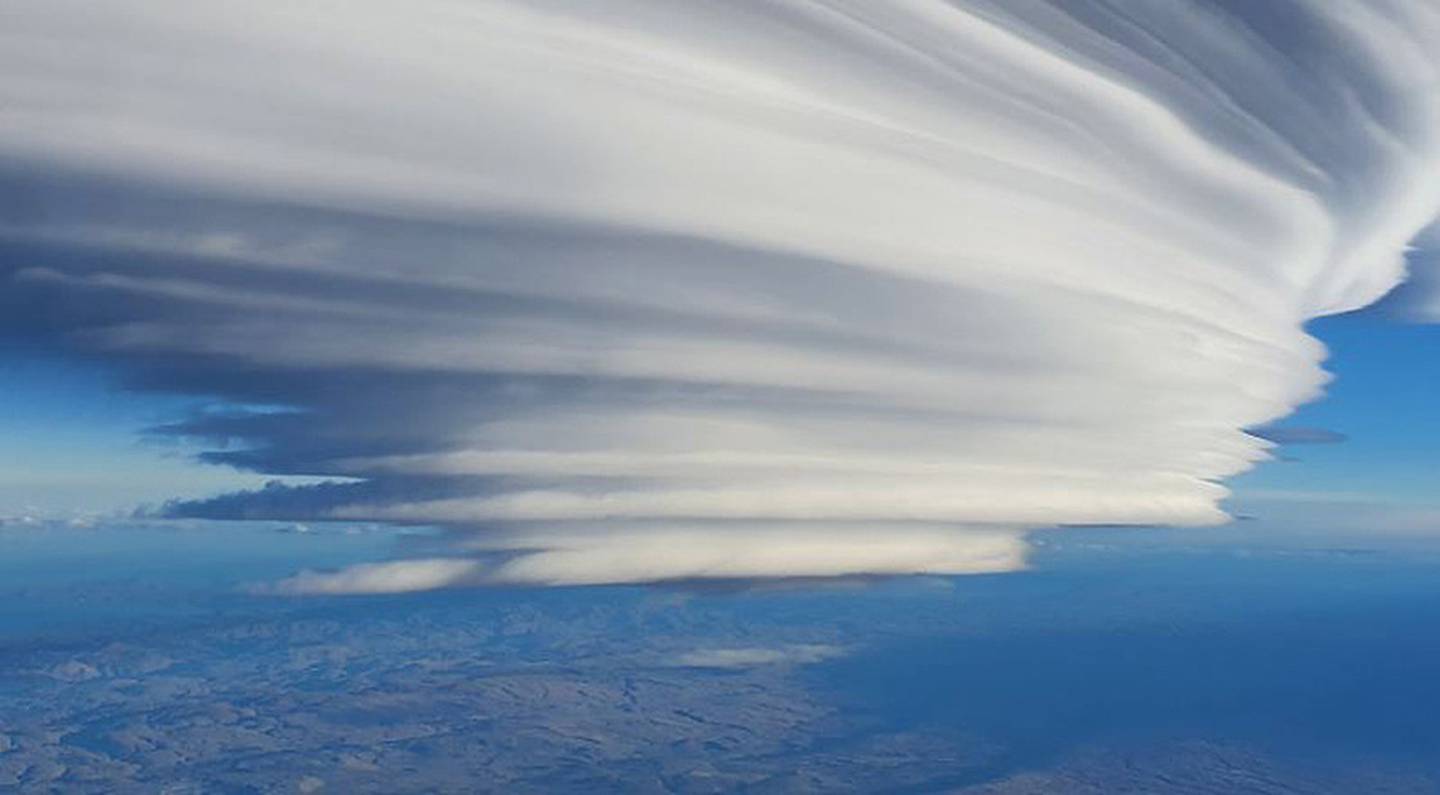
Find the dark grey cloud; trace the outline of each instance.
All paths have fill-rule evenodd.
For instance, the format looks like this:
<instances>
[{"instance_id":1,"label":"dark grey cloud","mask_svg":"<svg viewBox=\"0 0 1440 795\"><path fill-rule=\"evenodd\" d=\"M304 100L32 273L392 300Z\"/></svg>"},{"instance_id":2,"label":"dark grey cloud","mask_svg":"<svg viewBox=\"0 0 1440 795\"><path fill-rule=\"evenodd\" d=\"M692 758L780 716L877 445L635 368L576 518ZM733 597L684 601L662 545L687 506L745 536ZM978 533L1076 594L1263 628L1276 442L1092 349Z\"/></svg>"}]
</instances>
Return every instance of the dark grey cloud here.
<instances>
[{"instance_id":1,"label":"dark grey cloud","mask_svg":"<svg viewBox=\"0 0 1440 795\"><path fill-rule=\"evenodd\" d=\"M1325 428L1304 426L1268 426L1249 429L1251 435L1282 445L1333 444L1347 441L1349 437L1343 433Z\"/></svg>"}]
</instances>

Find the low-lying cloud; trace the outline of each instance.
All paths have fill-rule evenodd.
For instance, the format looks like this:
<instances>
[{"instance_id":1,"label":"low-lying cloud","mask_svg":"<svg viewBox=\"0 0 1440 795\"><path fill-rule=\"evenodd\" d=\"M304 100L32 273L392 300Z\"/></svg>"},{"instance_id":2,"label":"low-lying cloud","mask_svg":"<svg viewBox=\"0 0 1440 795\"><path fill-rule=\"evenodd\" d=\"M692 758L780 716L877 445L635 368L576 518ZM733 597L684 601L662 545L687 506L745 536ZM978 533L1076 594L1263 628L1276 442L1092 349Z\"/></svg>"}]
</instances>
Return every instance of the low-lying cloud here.
<instances>
[{"instance_id":1,"label":"low-lying cloud","mask_svg":"<svg viewBox=\"0 0 1440 795\"><path fill-rule=\"evenodd\" d=\"M404 522L449 527L457 555L295 577L293 592L400 591L482 582L586 583L687 578L1000 571L1023 567L1026 529L1065 523L1220 523L1224 480L1266 458L1273 444L1251 434L1321 394L1323 347L1303 330L1305 320L1370 304L1403 279L1406 246L1440 206L1440 10L1424 0L1165 3L809 0L748 3L305 0L281 4L147 0L108 6L65 0L10 2L0 74L0 336L121 368L135 389L216 396L233 405L156 430L210 441L209 461L266 473L337 478L337 482L172 504L176 516Z\"/></svg>"},{"instance_id":2,"label":"low-lying cloud","mask_svg":"<svg viewBox=\"0 0 1440 795\"><path fill-rule=\"evenodd\" d=\"M846 653L843 648L825 644L798 644L776 648L754 647L703 649L677 655L672 661L672 665L679 667L719 669L743 669L774 665L794 665L811 664L842 656Z\"/></svg>"},{"instance_id":3,"label":"low-lying cloud","mask_svg":"<svg viewBox=\"0 0 1440 795\"><path fill-rule=\"evenodd\" d=\"M307 570L275 583L258 586L253 589L256 593L279 595L336 595L404 593L435 590L479 583L480 564L476 561L454 558L425 558L359 564L334 572Z\"/></svg>"}]
</instances>

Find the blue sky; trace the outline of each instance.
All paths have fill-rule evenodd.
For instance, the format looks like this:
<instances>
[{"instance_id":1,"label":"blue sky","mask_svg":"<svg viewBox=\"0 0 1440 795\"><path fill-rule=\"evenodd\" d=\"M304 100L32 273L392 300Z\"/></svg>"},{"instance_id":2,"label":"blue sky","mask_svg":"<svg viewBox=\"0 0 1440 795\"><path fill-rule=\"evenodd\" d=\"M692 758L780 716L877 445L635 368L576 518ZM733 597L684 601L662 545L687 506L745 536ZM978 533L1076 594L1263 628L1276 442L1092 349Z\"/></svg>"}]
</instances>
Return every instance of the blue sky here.
<instances>
[{"instance_id":1,"label":"blue sky","mask_svg":"<svg viewBox=\"0 0 1440 795\"><path fill-rule=\"evenodd\" d=\"M200 465L192 458L197 449L175 440L156 438L142 432L148 427L175 418L199 400L137 393L122 389L115 376L92 363L68 361L61 357L12 348L0 348L0 516L35 516L67 519L94 513L127 513L144 504L156 505L171 498L204 495L258 485L264 478L223 467Z\"/></svg>"},{"instance_id":2,"label":"blue sky","mask_svg":"<svg viewBox=\"0 0 1440 795\"><path fill-rule=\"evenodd\" d=\"M1335 376L1323 398L1306 405L1277 425L1322 428L1346 435L1341 443L1290 445L1278 451L1283 457L1297 460L1270 462L1236 479L1233 485L1241 496L1250 491L1292 491L1364 496L1384 501L1432 502L1437 491L1437 473L1440 469L1440 416L1433 411L1435 396L1440 393L1440 368L1434 367L1440 348L1440 325L1406 323L1377 310L1366 310L1313 321L1308 329L1327 344L1331 357L1326 366Z\"/></svg>"}]
</instances>

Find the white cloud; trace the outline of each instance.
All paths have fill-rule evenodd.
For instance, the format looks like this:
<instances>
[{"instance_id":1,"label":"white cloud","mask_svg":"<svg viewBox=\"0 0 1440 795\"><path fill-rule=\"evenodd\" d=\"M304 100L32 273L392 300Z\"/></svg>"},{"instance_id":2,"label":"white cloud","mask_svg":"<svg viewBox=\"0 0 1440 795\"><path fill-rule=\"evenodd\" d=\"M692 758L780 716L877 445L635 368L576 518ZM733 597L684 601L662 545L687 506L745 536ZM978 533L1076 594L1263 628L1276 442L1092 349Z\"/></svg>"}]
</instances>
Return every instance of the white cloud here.
<instances>
[{"instance_id":1,"label":"white cloud","mask_svg":"<svg viewBox=\"0 0 1440 795\"><path fill-rule=\"evenodd\" d=\"M480 566L476 561L452 558L400 560L356 565L334 572L305 571L278 582L258 588L257 592L289 595L333 595L399 593L431 590L476 582Z\"/></svg>"},{"instance_id":2,"label":"white cloud","mask_svg":"<svg viewBox=\"0 0 1440 795\"><path fill-rule=\"evenodd\" d=\"M445 524L461 538L511 556L495 562L419 561L295 578L295 591L409 590L475 581L574 582L860 573L998 571L1023 565L1022 528L1067 523L1218 523L1224 480L1266 458L1271 445L1246 433L1319 396L1327 378L1305 320L1373 302L1402 278L1404 250L1440 208L1440 13L1430 2L1294 3L1295 24L1279 30L1249 4L1158 3L1076 16L1051 3L825 0L677 5L657 0L416 2L313 0L257 6L222 0L139 0L118 8L61 0L11 2L0 70L0 156L36 211L0 216L0 242L30 247L1 271L7 324L127 366L148 386L296 408L294 413L191 422L183 431L240 442L215 458L269 473L369 478L369 483L182 506L189 514Z\"/></svg>"},{"instance_id":3,"label":"white cloud","mask_svg":"<svg viewBox=\"0 0 1440 795\"><path fill-rule=\"evenodd\" d=\"M572 530L526 527L510 534L490 533L477 536L467 545L473 549L515 551L519 554L499 565L488 576L492 581L537 584L594 584L608 582L645 582L682 579L741 579L794 576L831 577L862 574L964 574L1012 571L1024 568L1026 548L1020 531L901 524L887 525L817 526L813 524L758 526L752 523L732 522L706 526L665 523L661 529L633 529L624 522Z\"/></svg>"},{"instance_id":4,"label":"white cloud","mask_svg":"<svg viewBox=\"0 0 1440 795\"><path fill-rule=\"evenodd\" d=\"M727 524L704 526L665 525L662 529L635 529L625 525L597 525L577 530L562 525L480 534L460 543L463 550L479 557L419 558L360 564L332 572L305 571L279 582L258 587L256 592L289 595L324 595L411 592L487 584L578 585L625 582L642 583L670 580L745 579L776 577L835 577L870 574L969 574L1014 571L1025 567L1026 548L1021 531L899 524L888 526L864 524L822 528L807 526Z\"/></svg>"},{"instance_id":5,"label":"white cloud","mask_svg":"<svg viewBox=\"0 0 1440 795\"><path fill-rule=\"evenodd\" d=\"M840 647L822 644L799 644L775 648L755 647L703 649L676 655L671 664L680 667L723 669L739 669L775 665L810 664L845 655L845 650Z\"/></svg>"}]
</instances>

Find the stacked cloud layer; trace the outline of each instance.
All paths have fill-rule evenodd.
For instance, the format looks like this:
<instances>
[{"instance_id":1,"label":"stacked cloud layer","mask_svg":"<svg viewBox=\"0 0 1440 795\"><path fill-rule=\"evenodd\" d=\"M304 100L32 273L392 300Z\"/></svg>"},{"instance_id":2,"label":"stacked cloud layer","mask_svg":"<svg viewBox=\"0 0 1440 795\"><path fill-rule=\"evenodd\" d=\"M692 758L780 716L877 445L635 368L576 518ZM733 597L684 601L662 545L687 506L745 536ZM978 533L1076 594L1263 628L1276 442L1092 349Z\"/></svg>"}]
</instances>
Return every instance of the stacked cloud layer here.
<instances>
[{"instance_id":1,"label":"stacked cloud layer","mask_svg":"<svg viewBox=\"0 0 1440 795\"><path fill-rule=\"evenodd\" d=\"M193 416L163 430L217 441L211 460L268 473L334 476L337 481L173 505L189 516L383 520L448 526L454 543L446 555L294 580L293 590L404 590L482 581L566 582L1007 570L1022 566L1026 528L1071 523L1209 523L1222 521L1220 480L1263 460L1270 443L1244 432L1320 394L1324 348L1302 330L1306 319L1372 303L1404 277L1404 249L1440 208L1440 9L1425 0L1164 3L810 0L740 3L550 0L303 0L280 4L147 0L99 7L76 0L10 2L0 56L0 334L122 367L136 388L217 396L235 408Z\"/></svg>"}]
</instances>

